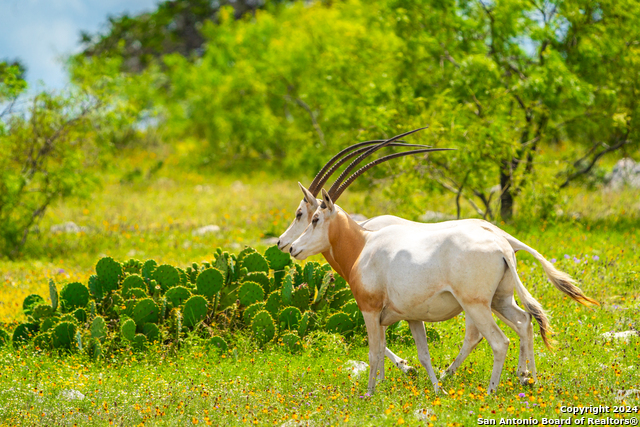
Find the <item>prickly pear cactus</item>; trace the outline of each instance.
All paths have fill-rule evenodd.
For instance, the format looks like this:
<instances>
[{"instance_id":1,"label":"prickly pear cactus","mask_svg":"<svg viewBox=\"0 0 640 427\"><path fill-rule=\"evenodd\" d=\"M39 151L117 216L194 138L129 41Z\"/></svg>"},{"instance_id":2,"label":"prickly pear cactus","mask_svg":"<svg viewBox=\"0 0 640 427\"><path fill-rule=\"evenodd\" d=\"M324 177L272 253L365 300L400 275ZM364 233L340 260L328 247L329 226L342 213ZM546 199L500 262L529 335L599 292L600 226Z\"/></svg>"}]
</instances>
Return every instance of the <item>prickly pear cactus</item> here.
<instances>
[{"instance_id":1,"label":"prickly pear cactus","mask_svg":"<svg viewBox=\"0 0 640 427\"><path fill-rule=\"evenodd\" d=\"M38 325L33 323L22 323L17 326L14 331L12 337L12 341L14 346L18 347L23 345L29 341L34 337L38 330Z\"/></svg>"},{"instance_id":2,"label":"prickly pear cactus","mask_svg":"<svg viewBox=\"0 0 640 427\"><path fill-rule=\"evenodd\" d=\"M134 259L130 259L122 265L123 269L124 272L131 275L132 274L138 274L138 276L141 272L142 266L143 265L141 261Z\"/></svg>"},{"instance_id":3,"label":"prickly pear cactus","mask_svg":"<svg viewBox=\"0 0 640 427\"><path fill-rule=\"evenodd\" d=\"M48 317L43 320L40 326L40 331L42 332L50 330L59 320L58 318L54 317Z\"/></svg>"},{"instance_id":4,"label":"prickly pear cactus","mask_svg":"<svg viewBox=\"0 0 640 427\"><path fill-rule=\"evenodd\" d=\"M214 336L209 339L206 344L209 347L217 348L218 352L226 352L228 348L228 346L226 342L222 337L218 336Z\"/></svg>"},{"instance_id":5,"label":"prickly pear cactus","mask_svg":"<svg viewBox=\"0 0 640 427\"><path fill-rule=\"evenodd\" d=\"M36 294L33 294L26 297L23 302L23 310L24 314L28 316L32 315L34 308L39 305L45 303L45 300L41 296Z\"/></svg>"},{"instance_id":6,"label":"prickly pear cactus","mask_svg":"<svg viewBox=\"0 0 640 427\"><path fill-rule=\"evenodd\" d=\"M244 281L249 281L257 283L262 287L266 294L270 293L270 280L266 273L262 272L251 272L245 276Z\"/></svg>"},{"instance_id":7,"label":"prickly pear cactus","mask_svg":"<svg viewBox=\"0 0 640 427\"><path fill-rule=\"evenodd\" d=\"M277 317L277 315L282 307L281 296L280 292L274 290L269 296L266 301L265 308L273 317Z\"/></svg>"},{"instance_id":8,"label":"prickly pear cactus","mask_svg":"<svg viewBox=\"0 0 640 427\"><path fill-rule=\"evenodd\" d=\"M282 270L287 266L291 264L291 259L290 255L279 250L276 245L270 247L266 250L264 255L268 262L271 269L275 271Z\"/></svg>"},{"instance_id":9,"label":"prickly pear cactus","mask_svg":"<svg viewBox=\"0 0 640 427\"><path fill-rule=\"evenodd\" d=\"M9 334L6 330L2 329L0 329L0 347L2 347L10 342L11 339Z\"/></svg>"},{"instance_id":10,"label":"prickly pear cactus","mask_svg":"<svg viewBox=\"0 0 640 427\"><path fill-rule=\"evenodd\" d=\"M300 337L304 337L308 333L310 329L313 312L307 311L301 317L298 327L298 334Z\"/></svg>"},{"instance_id":11,"label":"prickly pear cactus","mask_svg":"<svg viewBox=\"0 0 640 427\"><path fill-rule=\"evenodd\" d=\"M157 281L165 292L171 288L177 286L180 282L180 275L178 270L174 267L168 264L164 264L157 267L153 273L153 279Z\"/></svg>"},{"instance_id":12,"label":"prickly pear cactus","mask_svg":"<svg viewBox=\"0 0 640 427\"><path fill-rule=\"evenodd\" d=\"M94 339L90 339L88 347L87 345L87 353L94 358L92 359L96 360L103 356L101 355L103 354L102 345L100 341Z\"/></svg>"},{"instance_id":13,"label":"prickly pear cactus","mask_svg":"<svg viewBox=\"0 0 640 427\"><path fill-rule=\"evenodd\" d=\"M152 323L147 323L143 326L142 331L143 333L147 338L149 342L153 343L161 340L161 335L159 327L156 324Z\"/></svg>"},{"instance_id":14,"label":"prickly pear cactus","mask_svg":"<svg viewBox=\"0 0 640 427\"><path fill-rule=\"evenodd\" d=\"M196 284L197 293L206 297L207 299L212 300L213 296L221 290L224 283L224 277L221 271L214 268L209 268L197 275Z\"/></svg>"},{"instance_id":15,"label":"prickly pear cactus","mask_svg":"<svg viewBox=\"0 0 640 427\"><path fill-rule=\"evenodd\" d=\"M310 286L306 284L303 284L293 291L292 295L291 304L299 309L303 312L309 309L311 295L310 297Z\"/></svg>"},{"instance_id":16,"label":"prickly pear cactus","mask_svg":"<svg viewBox=\"0 0 640 427\"><path fill-rule=\"evenodd\" d=\"M144 290L137 288L132 288L128 292L124 293L123 291L123 296L126 298L130 298L141 299L145 298L149 295Z\"/></svg>"},{"instance_id":17,"label":"prickly pear cactus","mask_svg":"<svg viewBox=\"0 0 640 427\"><path fill-rule=\"evenodd\" d=\"M289 351L293 353L297 353L302 347L300 337L294 332L287 332L281 336L282 343L286 346Z\"/></svg>"},{"instance_id":18,"label":"prickly pear cactus","mask_svg":"<svg viewBox=\"0 0 640 427\"><path fill-rule=\"evenodd\" d=\"M181 286L177 286L168 290L165 294L165 296L170 303L175 307L179 307L183 305L185 301L191 297L191 293L189 289Z\"/></svg>"},{"instance_id":19,"label":"prickly pear cactus","mask_svg":"<svg viewBox=\"0 0 640 427\"><path fill-rule=\"evenodd\" d=\"M179 276L179 284L182 286L186 287L190 287L191 283L188 281L188 277L185 270L181 268L175 268L178 270Z\"/></svg>"},{"instance_id":20,"label":"prickly pear cactus","mask_svg":"<svg viewBox=\"0 0 640 427\"><path fill-rule=\"evenodd\" d=\"M327 290L331 284L333 284L335 280L332 272L327 272L324 276L315 298L313 302L315 304L319 303L325 297Z\"/></svg>"},{"instance_id":21,"label":"prickly pear cactus","mask_svg":"<svg viewBox=\"0 0 640 427\"><path fill-rule=\"evenodd\" d=\"M34 319L39 321L52 316L54 313L52 307L47 304L39 304L34 307L32 311L32 316Z\"/></svg>"},{"instance_id":22,"label":"prickly pear cactus","mask_svg":"<svg viewBox=\"0 0 640 427\"><path fill-rule=\"evenodd\" d=\"M284 278L282 286L281 295L283 305L290 305L292 302L292 296L294 287L296 271L292 267Z\"/></svg>"},{"instance_id":23,"label":"prickly pear cactus","mask_svg":"<svg viewBox=\"0 0 640 427\"><path fill-rule=\"evenodd\" d=\"M143 325L147 323L157 323L159 319L159 315L160 309L156 303L150 298L145 298L137 301L133 309L131 315L132 320L134 321L138 328L142 328Z\"/></svg>"},{"instance_id":24,"label":"prickly pear cactus","mask_svg":"<svg viewBox=\"0 0 640 427\"><path fill-rule=\"evenodd\" d=\"M303 269L303 274L304 282L308 284L308 285L312 290L319 286L316 282L317 278L316 275L316 270L320 268L320 263L313 261L311 261L306 263Z\"/></svg>"},{"instance_id":25,"label":"prickly pear cactus","mask_svg":"<svg viewBox=\"0 0 640 427\"><path fill-rule=\"evenodd\" d=\"M73 312L73 316L77 319L80 324L85 323L87 320L87 313L85 309L83 308L78 308Z\"/></svg>"},{"instance_id":26,"label":"prickly pear cactus","mask_svg":"<svg viewBox=\"0 0 640 427\"><path fill-rule=\"evenodd\" d=\"M97 306L95 302L96 301L90 300L87 307L90 318L92 319L96 316L97 312Z\"/></svg>"},{"instance_id":27,"label":"prickly pear cactus","mask_svg":"<svg viewBox=\"0 0 640 427\"><path fill-rule=\"evenodd\" d=\"M53 279L49 279L49 289L51 302L51 306L54 312L57 310L58 306L58 293L57 288Z\"/></svg>"},{"instance_id":28,"label":"prickly pear cactus","mask_svg":"<svg viewBox=\"0 0 640 427\"><path fill-rule=\"evenodd\" d=\"M228 283L230 279L230 273L229 258L228 253L224 252L226 253L221 253L217 255L215 263L213 265L214 268L220 271L223 275L225 283Z\"/></svg>"},{"instance_id":29,"label":"prickly pear cactus","mask_svg":"<svg viewBox=\"0 0 640 427\"><path fill-rule=\"evenodd\" d=\"M260 285L254 282L244 282L240 288L238 292L238 297L242 305L246 307L264 299L264 291Z\"/></svg>"},{"instance_id":30,"label":"prickly pear cactus","mask_svg":"<svg viewBox=\"0 0 640 427\"><path fill-rule=\"evenodd\" d=\"M273 320L271 316L266 310L262 310L255 314L252 321L251 326L252 331L255 338L262 344L264 344L272 340L275 335L275 326Z\"/></svg>"},{"instance_id":31,"label":"prickly pear cactus","mask_svg":"<svg viewBox=\"0 0 640 427\"><path fill-rule=\"evenodd\" d=\"M102 300L104 295L102 287L102 283L98 275L91 275L88 282L88 287L90 292L94 299L98 300L98 301Z\"/></svg>"},{"instance_id":32,"label":"prickly pear cactus","mask_svg":"<svg viewBox=\"0 0 640 427\"><path fill-rule=\"evenodd\" d=\"M125 298L129 298L129 295L132 289L138 289L142 290L146 295L147 286L143 278L136 274L132 274L124 279L122 286L122 291L121 289L122 294Z\"/></svg>"},{"instance_id":33,"label":"prickly pear cactus","mask_svg":"<svg viewBox=\"0 0 640 427\"><path fill-rule=\"evenodd\" d=\"M280 313L278 317L278 322L281 330L288 330L297 329L298 326L302 317L302 313L300 311L297 307L290 306L283 309Z\"/></svg>"},{"instance_id":34,"label":"prickly pear cactus","mask_svg":"<svg viewBox=\"0 0 640 427\"><path fill-rule=\"evenodd\" d=\"M205 319L207 312L207 300L203 297L199 295L195 295L190 298L185 302L183 311L184 315L184 325L190 328L192 328L197 324Z\"/></svg>"},{"instance_id":35,"label":"prickly pear cactus","mask_svg":"<svg viewBox=\"0 0 640 427\"><path fill-rule=\"evenodd\" d=\"M65 285L60 292L60 299L61 307L63 312L70 312L81 307L86 307L89 301L89 291L84 285L78 282L73 282Z\"/></svg>"},{"instance_id":36,"label":"prickly pear cactus","mask_svg":"<svg viewBox=\"0 0 640 427\"><path fill-rule=\"evenodd\" d=\"M127 319L121 320L120 331L122 337L128 341L133 341L135 337L136 329L136 325L134 321L129 318L125 318Z\"/></svg>"},{"instance_id":37,"label":"prickly pear cactus","mask_svg":"<svg viewBox=\"0 0 640 427\"><path fill-rule=\"evenodd\" d=\"M157 264L155 260L147 260L143 265L141 270L141 274L144 279L148 281L152 279L153 279L153 274L157 266Z\"/></svg>"},{"instance_id":38,"label":"prickly pear cactus","mask_svg":"<svg viewBox=\"0 0 640 427\"><path fill-rule=\"evenodd\" d=\"M142 352L146 350L148 341L147 337L143 334L136 334L132 342L132 347L137 351Z\"/></svg>"},{"instance_id":39,"label":"prickly pear cactus","mask_svg":"<svg viewBox=\"0 0 640 427\"><path fill-rule=\"evenodd\" d=\"M34 341L34 348L44 351L52 349L52 337L50 332L42 332L35 336Z\"/></svg>"},{"instance_id":40,"label":"prickly pear cactus","mask_svg":"<svg viewBox=\"0 0 640 427\"><path fill-rule=\"evenodd\" d=\"M341 311L347 314L353 322L356 327L360 327L364 326L364 319L362 314L355 300L351 300L346 303L342 306Z\"/></svg>"},{"instance_id":41,"label":"prickly pear cactus","mask_svg":"<svg viewBox=\"0 0 640 427\"><path fill-rule=\"evenodd\" d=\"M347 302L354 299L351 290L348 288L342 289L336 292L331 299L330 307L333 309L339 309Z\"/></svg>"},{"instance_id":42,"label":"prickly pear cactus","mask_svg":"<svg viewBox=\"0 0 640 427\"><path fill-rule=\"evenodd\" d=\"M264 310L265 306L265 302L256 302L256 303L249 306L244 310L243 317L245 324L247 325L251 324L254 315L259 311Z\"/></svg>"},{"instance_id":43,"label":"prickly pear cactus","mask_svg":"<svg viewBox=\"0 0 640 427\"><path fill-rule=\"evenodd\" d=\"M106 293L117 290L119 279L122 274L122 265L110 257L101 258L96 265L96 272L102 285L102 290Z\"/></svg>"},{"instance_id":44,"label":"prickly pear cactus","mask_svg":"<svg viewBox=\"0 0 640 427\"><path fill-rule=\"evenodd\" d=\"M242 269L242 264L245 257L251 254L256 253L256 251L254 248L246 246L241 252L240 250L240 252L235 260L235 265Z\"/></svg>"},{"instance_id":45,"label":"prickly pear cactus","mask_svg":"<svg viewBox=\"0 0 640 427\"><path fill-rule=\"evenodd\" d=\"M325 326L325 330L329 332L335 333L339 333L346 336L351 334L355 326L353 322L347 314L339 312L332 315L328 318Z\"/></svg>"},{"instance_id":46,"label":"prickly pear cactus","mask_svg":"<svg viewBox=\"0 0 640 427\"><path fill-rule=\"evenodd\" d=\"M75 337L77 330L76 324L72 322L68 321L62 321L56 325L53 329L51 333L52 343L53 348L60 349L71 349L76 347Z\"/></svg>"},{"instance_id":47,"label":"prickly pear cactus","mask_svg":"<svg viewBox=\"0 0 640 427\"><path fill-rule=\"evenodd\" d=\"M259 253L254 252L244 256L240 264L241 268L246 268L248 273L257 272L269 273L269 266L265 258Z\"/></svg>"},{"instance_id":48,"label":"prickly pear cactus","mask_svg":"<svg viewBox=\"0 0 640 427\"><path fill-rule=\"evenodd\" d=\"M106 322L104 318L100 316L96 316L92 321L90 329L91 337L101 342L104 341L107 336L108 331Z\"/></svg>"}]
</instances>

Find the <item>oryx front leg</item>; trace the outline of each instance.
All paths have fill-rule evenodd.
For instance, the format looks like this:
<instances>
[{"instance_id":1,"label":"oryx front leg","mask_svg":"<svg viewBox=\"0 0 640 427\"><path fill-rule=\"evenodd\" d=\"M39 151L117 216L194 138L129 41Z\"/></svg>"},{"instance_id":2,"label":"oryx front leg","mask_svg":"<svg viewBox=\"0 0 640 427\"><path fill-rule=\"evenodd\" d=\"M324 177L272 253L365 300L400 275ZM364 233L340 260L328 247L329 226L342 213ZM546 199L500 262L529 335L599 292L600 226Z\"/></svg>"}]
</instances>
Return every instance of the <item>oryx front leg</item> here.
<instances>
[{"instance_id":1,"label":"oryx front leg","mask_svg":"<svg viewBox=\"0 0 640 427\"><path fill-rule=\"evenodd\" d=\"M385 339L384 328L380 323L380 313L370 312L363 312L368 337L369 349L369 363L370 371L368 385L368 393L374 394L377 379L384 380L384 361L386 344Z\"/></svg>"},{"instance_id":2,"label":"oryx front leg","mask_svg":"<svg viewBox=\"0 0 640 427\"><path fill-rule=\"evenodd\" d=\"M419 361L425 368L434 387L436 393L439 391L438 380L433 369L428 348L428 343L426 337L426 333L423 321L408 321L417 349Z\"/></svg>"},{"instance_id":3,"label":"oryx front leg","mask_svg":"<svg viewBox=\"0 0 640 427\"><path fill-rule=\"evenodd\" d=\"M390 359L393 364L400 369L403 373L407 374L416 372L416 369L408 364L408 361L399 357L392 352L389 348L385 348L385 356ZM386 327L382 327L385 332L385 338L386 336Z\"/></svg>"},{"instance_id":4,"label":"oryx front leg","mask_svg":"<svg viewBox=\"0 0 640 427\"><path fill-rule=\"evenodd\" d=\"M491 379L487 391L488 395L497 389L509 346L509 339L498 326L493 318L491 310L488 304L475 304L471 305L462 303L462 305L466 313L471 319L492 348L494 358Z\"/></svg>"},{"instance_id":5,"label":"oryx front leg","mask_svg":"<svg viewBox=\"0 0 640 427\"><path fill-rule=\"evenodd\" d=\"M476 346L480 343L483 338L475 324L468 315L465 315L465 335L462 347L458 355L454 361L441 376L440 381L444 380L447 376L452 375L461 365Z\"/></svg>"}]
</instances>

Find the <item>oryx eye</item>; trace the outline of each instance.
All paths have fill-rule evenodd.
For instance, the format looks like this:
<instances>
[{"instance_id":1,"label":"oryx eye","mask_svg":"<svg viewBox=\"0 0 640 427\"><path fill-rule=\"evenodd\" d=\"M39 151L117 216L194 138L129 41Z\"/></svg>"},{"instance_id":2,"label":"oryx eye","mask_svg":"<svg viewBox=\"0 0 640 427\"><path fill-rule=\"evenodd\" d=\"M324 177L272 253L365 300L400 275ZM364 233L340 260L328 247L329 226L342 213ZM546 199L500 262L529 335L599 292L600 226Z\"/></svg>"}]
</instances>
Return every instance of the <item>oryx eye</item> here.
<instances>
[{"instance_id":1,"label":"oryx eye","mask_svg":"<svg viewBox=\"0 0 640 427\"><path fill-rule=\"evenodd\" d=\"M296 219L298 220L300 219L302 215L302 210L301 212L300 210L296 212Z\"/></svg>"},{"instance_id":2,"label":"oryx eye","mask_svg":"<svg viewBox=\"0 0 640 427\"><path fill-rule=\"evenodd\" d=\"M312 224L315 226L319 220L319 218L318 217L314 217L312 221Z\"/></svg>"}]
</instances>

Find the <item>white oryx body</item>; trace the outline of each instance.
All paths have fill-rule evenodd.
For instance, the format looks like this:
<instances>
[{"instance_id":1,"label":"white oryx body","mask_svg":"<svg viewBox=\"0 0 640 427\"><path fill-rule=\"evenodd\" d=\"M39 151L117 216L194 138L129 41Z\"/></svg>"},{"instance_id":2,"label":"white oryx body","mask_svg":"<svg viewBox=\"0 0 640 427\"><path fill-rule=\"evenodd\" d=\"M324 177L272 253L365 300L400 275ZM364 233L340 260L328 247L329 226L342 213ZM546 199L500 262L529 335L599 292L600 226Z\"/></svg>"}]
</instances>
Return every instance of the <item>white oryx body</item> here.
<instances>
[{"instance_id":1,"label":"white oryx body","mask_svg":"<svg viewBox=\"0 0 640 427\"><path fill-rule=\"evenodd\" d=\"M290 253L299 260L323 252L334 269L346 279L363 314L368 334L370 367L369 390L374 391L377 371L384 377L385 327L399 320L408 320L416 344L420 362L427 370L437 392L438 384L429 356L423 321L435 322L449 319L464 310L466 314L467 335L461 352L448 371L454 371L484 335L494 352L494 365L488 392L494 391L498 385L509 342L492 317L492 310L519 334L520 352L518 372L521 381L535 380L532 316L538 321L546 345L549 325L541 306L523 286L517 274L514 248L503 234L469 221L449 221L436 227L413 223L387 226L377 231L364 229L333 203L329 195L323 189L323 203L312 216L311 223L300 237L291 244ZM593 302L571 283L569 276L556 270L534 250L513 239L536 256L556 287L580 302ZM514 299L515 289L527 312L518 307Z\"/></svg>"}]
</instances>

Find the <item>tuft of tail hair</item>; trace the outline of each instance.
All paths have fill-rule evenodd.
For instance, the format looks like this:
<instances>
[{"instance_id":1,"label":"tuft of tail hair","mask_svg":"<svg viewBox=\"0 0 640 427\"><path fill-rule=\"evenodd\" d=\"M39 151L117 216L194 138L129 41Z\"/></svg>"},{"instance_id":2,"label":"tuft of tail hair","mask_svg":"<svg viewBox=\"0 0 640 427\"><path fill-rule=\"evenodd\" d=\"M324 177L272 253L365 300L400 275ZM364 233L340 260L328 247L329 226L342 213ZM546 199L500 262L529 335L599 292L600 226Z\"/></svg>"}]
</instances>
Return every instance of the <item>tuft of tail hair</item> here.
<instances>
[{"instance_id":1,"label":"tuft of tail hair","mask_svg":"<svg viewBox=\"0 0 640 427\"><path fill-rule=\"evenodd\" d=\"M558 270L551 263L541 256L540 257L536 257L542 265L545 272L552 283L558 290L564 293L577 302L585 306L600 305L598 301L587 296L584 293L580 288L575 285L575 280L568 274Z\"/></svg>"}]
</instances>

